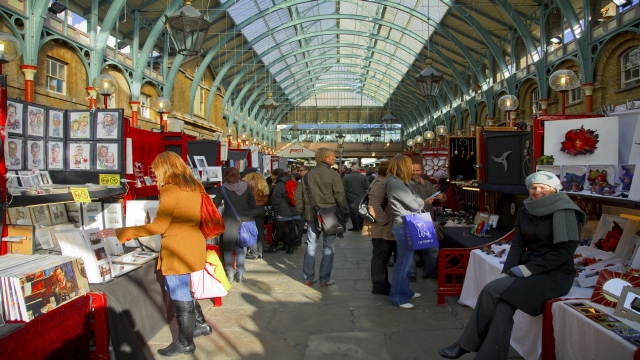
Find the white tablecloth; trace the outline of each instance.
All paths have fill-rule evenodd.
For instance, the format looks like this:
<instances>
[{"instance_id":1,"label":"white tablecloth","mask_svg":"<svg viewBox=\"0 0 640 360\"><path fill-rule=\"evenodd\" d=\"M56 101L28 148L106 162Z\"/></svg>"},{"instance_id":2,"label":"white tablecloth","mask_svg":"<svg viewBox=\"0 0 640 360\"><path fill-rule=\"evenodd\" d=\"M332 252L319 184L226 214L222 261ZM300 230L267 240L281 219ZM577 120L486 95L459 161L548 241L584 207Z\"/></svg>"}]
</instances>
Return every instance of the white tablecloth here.
<instances>
[{"instance_id":1,"label":"white tablecloth","mask_svg":"<svg viewBox=\"0 0 640 360\"><path fill-rule=\"evenodd\" d=\"M553 323L555 339L556 359L561 360L590 360L613 359L633 359L633 355L637 348L611 331L604 328L580 313L561 302L557 302L552 305ZM614 309L586 301L589 304L613 316ZM621 321L633 328L640 331L640 324L617 317Z\"/></svg>"},{"instance_id":2,"label":"white tablecloth","mask_svg":"<svg viewBox=\"0 0 640 360\"><path fill-rule=\"evenodd\" d=\"M506 260L506 253L502 258L498 258L492 255L486 255L480 250L473 250L470 255L468 266L459 302L461 304L474 308L479 294L483 287L489 282L499 277L503 266L500 262ZM521 356L527 360L536 360L540 359L542 334L542 316L532 317L518 310L514 316L514 325L511 337L511 345ZM581 288L575 285L565 297L590 299L593 288Z\"/></svg>"}]
</instances>

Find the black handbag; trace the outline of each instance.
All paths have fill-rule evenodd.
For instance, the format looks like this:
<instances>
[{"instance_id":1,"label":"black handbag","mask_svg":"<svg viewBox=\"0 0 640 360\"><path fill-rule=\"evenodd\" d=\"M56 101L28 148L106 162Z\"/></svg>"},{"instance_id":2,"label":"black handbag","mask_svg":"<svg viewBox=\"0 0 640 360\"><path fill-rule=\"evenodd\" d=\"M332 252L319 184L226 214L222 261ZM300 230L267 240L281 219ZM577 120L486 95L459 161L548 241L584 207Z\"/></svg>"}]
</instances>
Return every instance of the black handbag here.
<instances>
[{"instance_id":1,"label":"black handbag","mask_svg":"<svg viewBox=\"0 0 640 360\"><path fill-rule=\"evenodd\" d=\"M368 190L366 193L359 197L351 203L351 209L355 212L359 214L362 218L370 222L375 222L374 217L369 213L368 209L369 199L368 194Z\"/></svg>"},{"instance_id":2,"label":"black handbag","mask_svg":"<svg viewBox=\"0 0 640 360\"><path fill-rule=\"evenodd\" d=\"M327 235L333 235L343 233L346 231L345 226L346 222L341 209L336 205L325 208L321 208L316 205L315 202L311 196L308 178L309 174L308 172L303 178L307 192L307 197L309 198L309 202L316 214L314 218L314 224L316 228L322 230Z\"/></svg>"}]
</instances>

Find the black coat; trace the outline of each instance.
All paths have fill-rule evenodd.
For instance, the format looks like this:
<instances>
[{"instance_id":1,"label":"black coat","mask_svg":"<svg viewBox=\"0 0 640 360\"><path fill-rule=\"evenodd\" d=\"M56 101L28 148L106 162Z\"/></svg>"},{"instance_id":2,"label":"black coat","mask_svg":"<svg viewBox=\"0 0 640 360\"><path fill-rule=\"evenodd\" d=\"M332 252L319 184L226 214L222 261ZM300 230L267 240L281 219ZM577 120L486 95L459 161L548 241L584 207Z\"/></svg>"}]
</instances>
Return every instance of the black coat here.
<instances>
[{"instance_id":1,"label":"black coat","mask_svg":"<svg viewBox=\"0 0 640 360\"><path fill-rule=\"evenodd\" d=\"M286 198L286 182L290 180L290 177L286 176L282 176L276 183L274 187L270 197L270 201L272 208L276 214L276 215L286 217L291 217L295 216L299 214L294 206L289 205Z\"/></svg>"},{"instance_id":2,"label":"black coat","mask_svg":"<svg viewBox=\"0 0 640 360\"><path fill-rule=\"evenodd\" d=\"M246 221L254 218L254 208L256 208L256 203L255 198L249 186L246 189L241 195L237 195L233 190L225 189L227 195L234 208L241 220ZM230 206L225 205L222 215L225 225L225 230L221 237L222 249L228 251L232 250L236 247L240 227L240 223L234 214ZM208 193L216 196L213 200L215 205L219 207L224 198L221 187L214 187L207 190Z\"/></svg>"},{"instance_id":3,"label":"black coat","mask_svg":"<svg viewBox=\"0 0 640 360\"><path fill-rule=\"evenodd\" d=\"M515 226L515 231L509 252L502 271L504 273L515 266L524 265L533 275L523 278L517 278L503 293L504 300L531 316L536 316L542 314L544 302L549 299L566 295L571 289L575 275L573 256L578 244L578 239L573 239L555 244L553 238L553 214L537 217L529 213L526 208L522 208L519 212ZM580 233L580 214L576 212L575 222L566 223L567 227L576 227Z\"/></svg>"}]
</instances>

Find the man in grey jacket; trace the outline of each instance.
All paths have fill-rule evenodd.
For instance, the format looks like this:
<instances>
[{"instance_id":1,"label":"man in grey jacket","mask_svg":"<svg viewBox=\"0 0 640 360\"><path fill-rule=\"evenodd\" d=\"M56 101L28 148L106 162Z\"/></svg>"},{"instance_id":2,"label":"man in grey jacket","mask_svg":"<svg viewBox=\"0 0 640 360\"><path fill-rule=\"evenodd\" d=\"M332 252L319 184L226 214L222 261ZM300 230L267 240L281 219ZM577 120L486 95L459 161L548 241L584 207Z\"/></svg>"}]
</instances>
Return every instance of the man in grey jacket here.
<instances>
[{"instance_id":1,"label":"man in grey jacket","mask_svg":"<svg viewBox=\"0 0 640 360\"><path fill-rule=\"evenodd\" d=\"M363 219L359 215L357 211L355 211L351 208L351 204L361 196L365 194L368 189L370 184L364 175L360 173L358 164L351 167L352 172L346 175L342 179L345 191L347 204L350 211L350 216L352 223L352 227L348 231L359 231L362 229Z\"/></svg>"},{"instance_id":2,"label":"man in grey jacket","mask_svg":"<svg viewBox=\"0 0 640 360\"><path fill-rule=\"evenodd\" d=\"M306 285L311 286L315 281L315 257L318 240L322 231L315 226L316 211L313 207L325 208L337 205L345 214L349 214L345 199L344 189L340 176L330 168L335 163L336 157L333 151L327 148L319 148L315 155L317 166L304 176L301 185L297 189L295 195L296 208L298 212L304 215L307 221L307 248L304 255L303 270ZM336 235L329 235L325 233L323 239L323 254L319 271L319 279L321 288L334 284L334 280L330 278L334 256ZM309 193L312 199L309 199Z\"/></svg>"}]
</instances>

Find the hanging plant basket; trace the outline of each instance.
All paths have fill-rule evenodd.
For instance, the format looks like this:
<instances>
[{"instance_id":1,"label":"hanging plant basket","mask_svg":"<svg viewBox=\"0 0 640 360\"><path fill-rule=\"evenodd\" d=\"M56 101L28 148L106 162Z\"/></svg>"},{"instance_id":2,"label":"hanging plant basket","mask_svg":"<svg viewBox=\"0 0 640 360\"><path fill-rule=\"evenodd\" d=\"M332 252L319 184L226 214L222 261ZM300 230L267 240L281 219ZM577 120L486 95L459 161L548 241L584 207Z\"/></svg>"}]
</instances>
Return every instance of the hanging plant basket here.
<instances>
[{"instance_id":1,"label":"hanging plant basket","mask_svg":"<svg viewBox=\"0 0 640 360\"><path fill-rule=\"evenodd\" d=\"M593 154L597 146L599 135L595 134L596 130L585 130L583 125L580 129L575 129L568 131L565 135L565 140L561 144L562 146L560 150L572 156L591 154Z\"/></svg>"}]
</instances>

